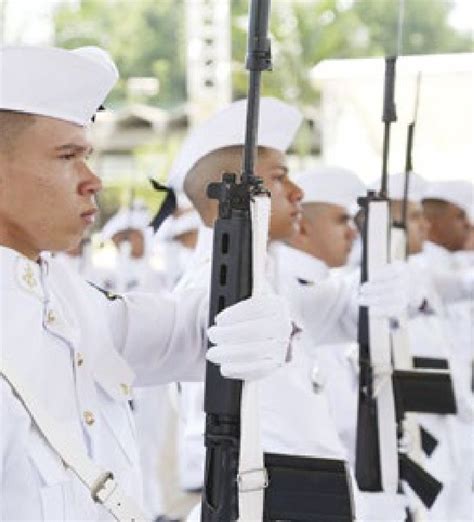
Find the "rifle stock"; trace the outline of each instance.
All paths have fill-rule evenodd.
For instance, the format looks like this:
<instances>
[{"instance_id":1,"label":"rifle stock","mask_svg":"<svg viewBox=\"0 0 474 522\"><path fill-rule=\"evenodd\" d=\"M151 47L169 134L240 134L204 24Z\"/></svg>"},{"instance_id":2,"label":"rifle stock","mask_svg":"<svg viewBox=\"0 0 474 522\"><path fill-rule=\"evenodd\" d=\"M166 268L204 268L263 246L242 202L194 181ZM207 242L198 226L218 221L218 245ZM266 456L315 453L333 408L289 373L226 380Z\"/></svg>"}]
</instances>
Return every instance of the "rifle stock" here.
<instances>
[{"instance_id":1,"label":"rifle stock","mask_svg":"<svg viewBox=\"0 0 474 522\"><path fill-rule=\"evenodd\" d=\"M443 487L441 483L431 475L424 470L421 466L411 459L404 453L399 453L399 461L400 477L405 481L421 500L426 507L431 508Z\"/></svg>"},{"instance_id":2,"label":"rifle stock","mask_svg":"<svg viewBox=\"0 0 474 522\"><path fill-rule=\"evenodd\" d=\"M213 363L208 362L206 372L205 400L206 422L205 444L206 448L205 474L202 507L202 522L232 521L238 518L237 480L240 432L240 406L242 385L240 381L225 379ZM216 315L226 307L250 296L252 287L250 199L247 186L236 183L236 174L224 174L222 183L212 184L208 187L208 195L219 200L219 216L214 227L213 255L209 319L212 324Z\"/></svg>"}]
</instances>

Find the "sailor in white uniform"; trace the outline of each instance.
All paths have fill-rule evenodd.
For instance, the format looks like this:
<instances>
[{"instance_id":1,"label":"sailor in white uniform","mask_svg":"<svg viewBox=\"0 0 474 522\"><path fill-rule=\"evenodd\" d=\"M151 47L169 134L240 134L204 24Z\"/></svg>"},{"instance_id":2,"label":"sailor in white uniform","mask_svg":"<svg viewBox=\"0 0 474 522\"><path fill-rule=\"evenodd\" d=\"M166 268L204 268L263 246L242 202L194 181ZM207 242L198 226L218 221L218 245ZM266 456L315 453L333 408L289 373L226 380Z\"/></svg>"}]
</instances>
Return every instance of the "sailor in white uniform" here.
<instances>
[{"instance_id":1,"label":"sailor in white uniform","mask_svg":"<svg viewBox=\"0 0 474 522\"><path fill-rule=\"evenodd\" d=\"M355 464L358 387L358 346L356 342L357 312L356 290L360 279L359 270L354 267L341 270L348 262L357 233L352 218L357 208L357 198L366 193L366 188L354 172L339 167L321 166L308 170L295 179L305 193L302 202L302 217L299 232L277 250L282 282L286 282L286 296L301 309L301 313L309 327L310 348L314 363L312 376L316 391L324 390L330 405L330 412L346 451L346 458L353 469ZM398 495L357 492L358 514L361 520L404 520L406 499ZM399 278L396 289L391 280L378 282L378 287L383 298L379 303L379 311L391 317L403 304L404 278ZM332 294L326 293L327 307L324 324L320 326L321 303L317 295L332 287Z\"/></svg>"},{"instance_id":2,"label":"sailor in white uniform","mask_svg":"<svg viewBox=\"0 0 474 522\"><path fill-rule=\"evenodd\" d=\"M149 385L203 377L206 343L205 329L207 306L201 292L188 291L182 303L167 295L132 294L108 299L65 266L41 252L66 250L77 244L96 214L94 199L102 184L85 163L92 148L85 129L118 77L115 65L102 49L83 48L72 51L55 48L9 47L0 49L0 315L0 415L1 447L0 474L1 493L0 516L1 520L60 520L145 519L140 504L142 486L134 426L128 404L133 395L132 384ZM283 301L272 295L260 303L264 310L254 319L255 303L252 299L228 309L233 324L226 342L219 326L208 331L212 341L216 332L222 340L206 356L220 366L222 374L232 378L263 377L284 364L292 326ZM228 361L226 346L241 330L248 332L250 316L257 329L252 336L259 346L243 342L242 351L248 354L250 370Z\"/></svg>"},{"instance_id":3,"label":"sailor in white uniform","mask_svg":"<svg viewBox=\"0 0 474 522\"><path fill-rule=\"evenodd\" d=\"M122 208L108 220L101 232L102 241L112 241L116 249L114 263L102 285L105 289L119 293L142 288L146 285L148 291L164 289L164 282L150 265L152 230L150 226L150 215L143 201L134 199L130 208Z\"/></svg>"},{"instance_id":4,"label":"sailor in white uniform","mask_svg":"<svg viewBox=\"0 0 474 522\"><path fill-rule=\"evenodd\" d=\"M298 176L296 180L304 192L302 203L302 217L298 234L289 239L287 245L280 244L276 252L282 279L293 282L288 297L298 302L304 299L302 294L318 291L318 287L324 281L327 285L332 279L334 283L334 295L340 292L342 301L346 303L347 313L354 317L355 310L349 310L354 300L352 294L359 278L358 271L350 275L332 272L330 268L339 268L346 265L357 234L352 218L356 204L357 197L363 195L366 189L355 173L342 168L325 166L312 169ZM315 389L324 388L330 404L331 413L346 450L346 457L350 464L354 466L356 416L357 412L358 380L354 370L357 359L357 344L351 340L353 331L347 333L346 342L341 344L322 344L318 341L312 351L314 363L312 377ZM315 314L314 310L308 309L308 322L310 314Z\"/></svg>"},{"instance_id":5,"label":"sailor in white uniform","mask_svg":"<svg viewBox=\"0 0 474 522\"><path fill-rule=\"evenodd\" d=\"M163 275L168 289L172 290L176 285L184 273L193 254L197 242L198 230L201 224L199 216L186 196L182 193L178 193L176 197L177 203L177 207L173 214L164 221L158 229L154 237L156 255L160 258L161 263L160 271Z\"/></svg>"},{"instance_id":6,"label":"sailor in white uniform","mask_svg":"<svg viewBox=\"0 0 474 522\"><path fill-rule=\"evenodd\" d=\"M263 448L267 451L297 455L308 455L344 460L345 453L330 415L328 403L324 393L314 393L311 378L311 363L305 348L309 340L304 330L296 339L291 362L284 370L262 381L260 406L262 439ZM170 180L175 189L183 186L186 193L193 202L206 226L201 228L196 253L195 263L181 281L180 288L197 288L208 287L210 278L211 226L216 217L216 204L206 198L205 189L209 182L218 180L222 172L239 172L242 151L243 135L235 130L242 128L245 114L245 103L236 102L213 117L191 133L175 163ZM274 99L262 98L260 107L259 152L255 170L272 194L272 208L270 228L270 237L273 241L289 239L299 228L301 189L290 180L284 152L291 142L301 119L295 109ZM192 419L193 427L190 431L196 450L203 447L204 417L202 412L183 412ZM269 282L279 294L286 297L286 287L282 287L270 248L267 272ZM324 298L320 301L321 308L315 314L314 323L323 324L321 316L325 317L329 313ZM300 310L290 301L294 321L298 326L302 325ZM333 296L333 287L328 284L324 295ZM368 300L368 306L372 306L371 298L373 294L369 291L365 295ZM351 328L355 332L355 320Z\"/></svg>"},{"instance_id":7,"label":"sailor in white uniform","mask_svg":"<svg viewBox=\"0 0 474 522\"><path fill-rule=\"evenodd\" d=\"M453 469L455 481L450 492L451 496L447 500L450 520L470 520L474 511L474 503L472 491L473 483L474 450L473 446L474 434L474 418L473 413L474 399L472 393L472 375L474 354L473 315L474 287L474 272L472 267L459 267L457 253L462 251L469 235L471 214L474 202L473 184L462 179L427 183L423 196L423 209L430 226L428 237L418 261L431 276L442 300L446 327L449 333L453 371L458 397L457 431L455 447L458 465Z\"/></svg>"}]
</instances>

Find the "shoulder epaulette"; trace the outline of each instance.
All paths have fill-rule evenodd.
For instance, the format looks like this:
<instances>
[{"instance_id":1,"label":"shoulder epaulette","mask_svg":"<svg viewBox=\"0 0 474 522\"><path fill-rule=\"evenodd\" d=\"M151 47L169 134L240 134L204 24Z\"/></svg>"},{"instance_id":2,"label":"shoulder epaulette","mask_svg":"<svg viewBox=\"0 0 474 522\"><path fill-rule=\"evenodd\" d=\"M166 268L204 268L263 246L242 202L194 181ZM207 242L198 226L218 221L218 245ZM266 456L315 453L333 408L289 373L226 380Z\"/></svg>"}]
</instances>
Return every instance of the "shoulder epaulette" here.
<instances>
[{"instance_id":1,"label":"shoulder epaulette","mask_svg":"<svg viewBox=\"0 0 474 522\"><path fill-rule=\"evenodd\" d=\"M120 299L120 301L124 297L120 295L100 287L94 283L90 281L87 281L91 287L92 287L102 293L108 300L113 301Z\"/></svg>"},{"instance_id":2,"label":"shoulder epaulette","mask_svg":"<svg viewBox=\"0 0 474 522\"><path fill-rule=\"evenodd\" d=\"M309 280L298 277L297 280L300 285L305 286L313 286L315 285L314 281Z\"/></svg>"}]
</instances>

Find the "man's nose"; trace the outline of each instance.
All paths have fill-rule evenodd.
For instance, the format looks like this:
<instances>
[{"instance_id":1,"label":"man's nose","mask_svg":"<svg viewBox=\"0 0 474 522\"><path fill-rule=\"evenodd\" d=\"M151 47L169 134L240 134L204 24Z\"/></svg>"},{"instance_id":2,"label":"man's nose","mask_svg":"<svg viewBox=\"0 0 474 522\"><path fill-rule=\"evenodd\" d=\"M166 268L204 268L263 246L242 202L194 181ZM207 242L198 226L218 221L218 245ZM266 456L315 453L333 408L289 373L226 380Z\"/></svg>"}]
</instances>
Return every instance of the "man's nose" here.
<instances>
[{"instance_id":1,"label":"man's nose","mask_svg":"<svg viewBox=\"0 0 474 522\"><path fill-rule=\"evenodd\" d=\"M349 223L347 226L346 236L349 240L353 241L356 239L358 232L355 226Z\"/></svg>"},{"instance_id":2,"label":"man's nose","mask_svg":"<svg viewBox=\"0 0 474 522\"><path fill-rule=\"evenodd\" d=\"M304 194L302 189L295 183L290 180L287 182L289 183L289 187L288 191L292 202L298 202L302 200Z\"/></svg>"},{"instance_id":3,"label":"man's nose","mask_svg":"<svg viewBox=\"0 0 474 522\"><path fill-rule=\"evenodd\" d=\"M99 192L102 188L102 182L100 178L86 165L84 165L85 173L87 178L80 184L79 191L82 195L94 195Z\"/></svg>"}]
</instances>

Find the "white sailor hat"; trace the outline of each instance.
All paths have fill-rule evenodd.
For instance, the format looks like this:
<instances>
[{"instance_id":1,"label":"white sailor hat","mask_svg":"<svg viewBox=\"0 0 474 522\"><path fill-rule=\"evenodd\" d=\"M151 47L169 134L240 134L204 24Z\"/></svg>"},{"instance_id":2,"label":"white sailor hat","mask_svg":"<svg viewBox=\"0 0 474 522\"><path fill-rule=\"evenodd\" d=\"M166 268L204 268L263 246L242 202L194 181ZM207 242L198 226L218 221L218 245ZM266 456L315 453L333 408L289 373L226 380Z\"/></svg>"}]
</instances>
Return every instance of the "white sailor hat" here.
<instances>
[{"instance_id":1,"label":"white sailor hat","mask_svg":"<svg viewBox=\"0 0 474 522\"><path fill-rule=\"evenodd\" d=\"M427 183L423 195L423 199L437 199L449 202L454 204L465 211L471 221L474 222L474 184L466 180L445 180L447 181L442 181Z\"/></svg>"},{"instance_id":2,"label":"white sailor hat","mask_svg":"<svg viewBox=\"0 0 474 522\"><path fill-rule=\"evenodd\" d=\"M105 51L97 47L84 47L73 50L67 50L59 48L22 46L20 47L4 47L0 49L0 110L7 110L51 117L71 122L82 126L86 126L104 101L107 95L118 79L118 72L114 63Z\"/></svg>"},{"instance_id":3,"label":"white sailor hat","mask_svg":"<svg viewBox=\"0 0 474 522\"><path fill-rule=\"evenodd\" d=\"M404 200L405 181L406 177L405 173L397 173L388 176L388 195L391 200ZM426 183L424 179L418 174L411 172L409 176L408 197L408 201L419 203L422 199ZM368 184L369 189L379 191L381 183L380 177Z\"/></svg>"},{"instance_id":4,"label":"white sailor hat","mask_svg":"<svg viewBox=\"0 0 474 522\"><path fill-rule=\"evenodd\" d=\"M197 211L192 208L188 208L184 212L177 216L170 216L157 231L156 235L157 239L162 241L171 240L183 234L196 230L201 226L202 222Z\"/></svg>"},{"instance_id":5,"label":"white sailor hat","mask_svg":"<svg viewBox=\"0 0 474 522\"><path fill-rule=\"evenodd\" d=\"M238 145L243 145L245 140L245 132L247 100L241 100L231 104L191 131L185 140L178 155L175 159L169 174L168 185L178 191L182 191L185 176L194 165L202 158L212 152L221 148ZM272 148L284 152L288 149L302 121L303 116L297 109L275 98L263 97L260 102L258 137L258 146Z\"/></svg>"},{"instance_id":6,"label":"white sailor hat","mask_svg":"<svg viewBox=\"0 0 474 522\"><path fill-rule=\"evenodd\" d=\"M338 205L346 209L349 213L353 213L355 209L357 197L364 195L366 191L366 187L355 173L349 170L343 168L331 166L321 166L309 170L301 174L295 178L296 182L304 192L302 203L328 203Z\"/></svg>"},{"instance_id":7,"label":"white sailor hat","mask_svg":"<svg viewBox=\"0 0 474 522\"><path fill-rule=\"evenodd\" d=\"M101 234L102 238L104 241L112 238L118 232L129 229L145 231L150 223L150 216L146 207L134 204L134 208L130 209L128 208L124 208L120 210L111 218L107 222L103 228Z\"/></svg>"}]
</instances>

